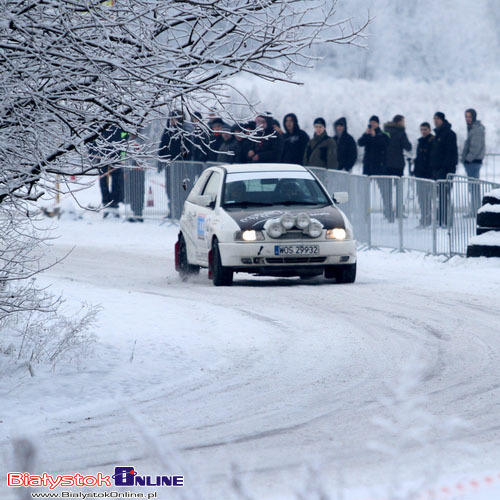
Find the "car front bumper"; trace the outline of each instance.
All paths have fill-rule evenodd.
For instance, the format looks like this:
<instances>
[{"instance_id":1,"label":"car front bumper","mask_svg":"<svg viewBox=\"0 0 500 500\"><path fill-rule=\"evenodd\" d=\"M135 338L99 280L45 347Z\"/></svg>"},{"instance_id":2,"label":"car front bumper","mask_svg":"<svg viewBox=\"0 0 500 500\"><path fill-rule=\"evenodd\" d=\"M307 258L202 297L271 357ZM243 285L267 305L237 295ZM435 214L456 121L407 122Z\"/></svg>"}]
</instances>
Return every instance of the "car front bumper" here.
<instances>
[{"instance_id":1,"label":"car front bumper","mask_svg":"<svg viewBox=\"0 0 500 500\"><path fill-rule=\"evenodd\" d=\"M238 242L219 243L222 266L237 268L249 268L247 269L278 266L282 267L309 266L322 266L342 264L352 264L356 262L356 244L355 240L336 241L312 240L305 242L301 240L284 241ZM276 245L295 246L308 246L315 245L319 246L319 253L310 255L276 255L275 249Z\"/></svg>"}]
</instances>

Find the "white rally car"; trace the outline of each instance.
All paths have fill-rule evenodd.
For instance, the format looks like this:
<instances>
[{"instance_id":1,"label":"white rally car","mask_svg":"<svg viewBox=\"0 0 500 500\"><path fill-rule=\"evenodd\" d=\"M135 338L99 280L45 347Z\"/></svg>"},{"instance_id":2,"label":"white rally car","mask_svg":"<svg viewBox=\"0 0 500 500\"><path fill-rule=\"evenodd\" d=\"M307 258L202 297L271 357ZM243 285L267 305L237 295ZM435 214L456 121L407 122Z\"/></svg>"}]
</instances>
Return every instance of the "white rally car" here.
<instances>
[{"instance_id":1,"label":"white rally car","mask_svg":"<svg viewBox=\"0 0 500 500\"><path fill-rule=\"evenodd\" d=\"M347 200L347 193L338 193L332 198L314 174L305 167L285 164L244 164L213 166L205 170L195 184L185 203L180 222L180 231L175 247L176 269L184 280L189 274L198 273L201 266L209 269L209 277L216 286L232 284L234 272L240 272L271 276L299 276L305 278L322 274L338 283L351 283L355 281L356 271L356 246L351 225L343 212L337 208L336 203Z\"/></svg>"}]
</instances>

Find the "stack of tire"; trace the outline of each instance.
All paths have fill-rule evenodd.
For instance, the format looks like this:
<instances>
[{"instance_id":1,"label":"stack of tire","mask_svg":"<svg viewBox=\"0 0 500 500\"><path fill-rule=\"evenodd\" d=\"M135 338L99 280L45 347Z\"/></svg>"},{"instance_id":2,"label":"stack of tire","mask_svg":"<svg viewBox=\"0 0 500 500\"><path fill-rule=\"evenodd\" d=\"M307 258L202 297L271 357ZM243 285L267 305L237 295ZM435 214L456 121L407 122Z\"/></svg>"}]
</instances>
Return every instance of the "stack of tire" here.
<instances>
[{"instance_id":1,"label":"stack of tire","mask_svg":"<svg viewBox=\"0 0 500 500\"><path fill-rule=\"evenodd\" d=\"M477 214L477 235L470 240L467 250L467 257L500 257L500 189L496 189L485 194L482 201L482 205Z\"/></svg>"}]
</instances>

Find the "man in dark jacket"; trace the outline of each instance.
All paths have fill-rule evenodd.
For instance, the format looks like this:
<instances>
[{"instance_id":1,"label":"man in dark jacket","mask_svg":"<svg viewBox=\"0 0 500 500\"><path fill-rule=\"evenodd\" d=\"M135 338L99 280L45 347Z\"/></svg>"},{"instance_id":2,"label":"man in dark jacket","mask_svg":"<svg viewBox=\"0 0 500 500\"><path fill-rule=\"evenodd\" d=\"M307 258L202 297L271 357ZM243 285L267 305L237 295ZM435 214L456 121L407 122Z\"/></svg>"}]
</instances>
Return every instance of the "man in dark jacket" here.
<instances>
[{"instance_id":1,"label":"man in dark jacket","mask_svg":"<svg viewBox=\"0 0 500 500\"><path fill-rule=\"evenodd\" d=\"M362 137L358 141L359 146L365 147L365 151L363 161L363 175L386 175L386 170L387 150L390 140L388 135L379 128L380 121L378 116L374 115L370 118L368 127ZM394 214L392 208L393 186L393 179L388 178L384 179L377 179L382 199L384 217L390 222L394 222Z\"/></svg>"},{"instance_id":2,"label":"man in dark jacket","mask_svg":"<svg viewBox=\"0 0 500 500\"><path fill-rule=\"evenodd\" d=\"M333 138L337 145L337 155L339 170L351 171L357 159L357 149L355 141L351 135L347 131L347 123L345 117L342 117L334 122L334 126L335 134Z\"/></svg>"},{"instance_id":3,"label":"man in dark jacket","mask_svg":"<svg viewBox=\"0 0 500 500\"><path fill-rule=\"evenodd\" d=\"M384 175L385 171L385 165L387 152L387 148L389 143L389 137L380 128L379 123L380 123L379 119L375 114L370 118L368 127L363 135L358 140L358 146L365 147L365 151L363 161L363 175Z\"/></svg>"},{"instance_id":4,"label":"man in dark jacket","mask_svg":"<svg viewBox=\"0 0 500 500\"><path fill-rule=\"evenodd\" d=\"M387 148L386 167L386 175L402 176L403 174L405 163L403 151L411 151L412 146L407 137L405 130L405 118L401 115L395 115L393 121L385 124L384 129L390 140Z\"/></svg>"},{"instance_id":5,"label":"man in dark jacket","mask_svg":"<svg viewBox=\"0 0 500 500\"><path fill-rule=\"evenodd\" d=\"M169 212L172 217L172 201L173 189L172 182L174 171L170 170L176 167L170 163L176 161L190 160L191 154L189 143L184 136L189 133L192 133L194 128L191 124L185 123L184 113L179 110L175 110L170 113L167 124L162 135L158 154L159 158L158 163L158 171L162 171L165 167L165 189L169 202Z\"/></svg>"},{"instance_id":6,"label":"man in dark jacket","mask_svg":"<svg viewBox=\"0 0 500 500\"><path fill-rule=\"evenodd\" d=\"M308 134L299 127L297 118L295 114L289 113L283 118L283 124L285 132L283 136L283 140L284 146L281 161L283 163L303 165L304 152L309 140Z\"/></svg>"},{"instance_id":7,"label":"man in dark jacket","mask_svg":"<svg viewBox=\"0 0 500 500\"><path fill-rule=\"evenodd\" d=\"M446 179L447 175L455 173L458 160L457 138L455 133L451 128L451 124L446 120L444 112L436 112L434 116L435 132L430 162L434 180ZM450 201L450 187L448 183L441 183L439 191L439 226L446 227L448 215L447 209Z\"/></svg>"},{"instance_id":8,"label":"man in dark jacket","mask_svg":"<svg viewBox=\"0 0 500 500\"><path fill-rule=\"evenodd\" d=\"M93 163L97 166L100 174L99 179L102 200L102 204L105 208L102 218L106 218L111 212L115 217L119 217L118 209L119 203L124 202L124 174L121 162L121 152L125 148L118 144L127 141L128 135L116 126L111 126L103 131L99 137L100 141L95 141L89 145L89 153Z\"/></svg>"},{"instance_id":9,"label":"man in dark jacket","mask_svg":"<svg viewBox=\"0 0 500 500\"><path fill-rule=\"evenodd\" d=\"M313 137L309 142L305 150L304 155L303 165L308 166L322 167L329 169L338 169L337 154L337 147L335 141L326 134L326 123L324 119L320 117L315 119L314 124L314 128L315 132Z\"/></svg>"},{"instance_id":10,"label":"man in dark jacket","mask_svg":"<svg viewBox=\"0 0 500 500\"><path fill-rule=\"evenodd\" d=\"M208 152L208 157L206 161L217 162L218 152L224 141L221 132L223 128L228 125L221 119L223 118L216 117L208 123L209 127L212 131L210 135L210 149Z\"/></svg>"},{"instance_id":11,"label":"man in dark jacket","mask_svg":"<svg viewBox=\"0 0 500 500\"><path fill-rule=\"evenodd\" d=\"M248 152L249 163L279 163L281 158L282 150L282 138L275 132L273 124L273 118L269 116L263 116L261 115L256 117L256 123L258 130L257 137L261 139L257 142L252 142L251 148Z\"/></svg>"},{"instance_id":12,"label":"man in dark jacket","mask_svg":"<svg viewBox=\"0 0 500 500\"><path fill-rule=\"evenodd\" d=\"M202 116L199 111L195 111L191 117L194 128L191 149L191 160L194 161L203 162L208 161L209 152L210 134L207 125L203 123Z\"/></svg>"},{"instance_id":13,"label":"man in dark jacket","mask_svg":"<svg viewBox=\"0 0 500 500\"><path fill-rule=\"evenodd\" d=\"M431 150L433 145L434 137L431 132L431 125L427 122L423 122L420 126L421 137L418 141L417 152L414 162L414 166L413 175L418 178L425 179L433 179L430 161ZM420 227L426 227L430 225L432 220L432 183L417 181L417 193L420 209Z\"/></svg>"}]
</instances>

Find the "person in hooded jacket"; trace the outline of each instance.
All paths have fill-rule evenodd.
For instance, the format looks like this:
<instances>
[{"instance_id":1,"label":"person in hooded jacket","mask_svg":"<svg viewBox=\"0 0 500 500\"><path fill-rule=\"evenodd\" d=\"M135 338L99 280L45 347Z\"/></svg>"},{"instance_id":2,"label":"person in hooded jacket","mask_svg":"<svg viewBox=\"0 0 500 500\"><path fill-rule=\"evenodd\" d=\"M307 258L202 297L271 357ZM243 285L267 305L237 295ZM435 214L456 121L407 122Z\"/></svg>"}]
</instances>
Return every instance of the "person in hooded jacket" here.
<instances>
[{"instance_id":1,"label":"person in hooded jacket","mask_svg":"<svg viewBox=\"0 0 500 500\"><path fill-rule=\"evenodd\" d=\"M347 131L347 123L345 117L342 117L334 122L334 128L335 134L333 138L337 145L337 152L338 166L339 170L351 171L357 159L357 147L354 139Z\"/></svg>"},{"instance_id":2,"label":"person in hooded jacket","mask_svg":"<svg viewBox=\"0 0 500 500\"><path fill-rule=\"evenodd\" d=\"M387 147L386 168L385 175L402 176L404 171L405 163L403 151L411 151L412 146L408 139L405 129L405 118L401 115L396 115L391 122L386 123L384 127L385 134L388 134L390 140Z\"/></svg>"},{"instance_id":3,"label":"person in hooded jacket","mask_svg":"<svg viewBox=\"0 0 500 500\"><path fill-rule=\"evenodd\" d=\"M434 116L435 132L430 162L434 180L446 179L447 175L455 173L458 160L457 138L455 132L451 129L452 125L447 121L444 113L440 112L436 112ZM439 187L439 216L438 218L440 227L446 227L448 222L448 208L450 201L450 187L449 183L441 183Z\"/></svg>"},{"instance_id":4,"label":"person in hooded jacket","mask_svg":"<svg viewBox=\"0 0 500 500\"><path fill-rule=\"evenodd\" d=\"M297 118L295 114L289 113L283 118L283 128L285 132L283 136L283 142L284 146L281 161L283 163L303 165L304 155L305 149L309 141L309 135L299 127Z\"/></svg>"},{"instance_id":5,"label":"person in hooded jacket","mask_svg":"<svg viewBox=\"0 0 500 500\"><path fill-rule=\"evenodd\" d=\"M470 108L465 111L465 117L467 128L467 138L464 144L462 154L462 159L466 172L467 176L475 179L479 179L480 171L485 154L485 128L477 118L477 113L474 109ZM471 212L468 216L475 217L480 204L480 198L479 185L470 181L468 188L471 198Z\"/></svg>"},{"instance_id":6,"label":"person in hooded jacket","mask_svg":"<svg viewBox=\"0 0 500 500\"><path fill-rule=\"evenodd\" d=\"M258 142L252 142L251 148L248 152L248 163L279 163L281 158L282 150L282 139L280 135L276 133L274 129L273 118L269 116L263 116L261 115L256 117L256 123L258 130L256 135L259 140Z\"/></svg>"},{"instance_id":7,"label":"person in hooded jacket","mask_svg":"<svg viewBox=\"0 0 500 500\"><path fill-rule=\"evenodd\" d=\"M314 120L314 136L309 142L304 153L303 165L306 166L321 167L329 169L338 169L337 154L337 147L335 141L327 135L326 128L326 123L324 119L320 117Z\"/></svg>"},{"instance_id":8,"label":"person in hooded jacket","mask_svg":"<svg viewBox=\"0 0 500 500\"><path fill-rule=\"evenodd\" d=\"M231 128L227 126L224 126L221 132L223 142L219 149L217 156L217 162L232 164L234 163L238 163L237 159L238 155L236 150L239 146L237 140L231 132Z\"/></svg>"}]
</instances>

